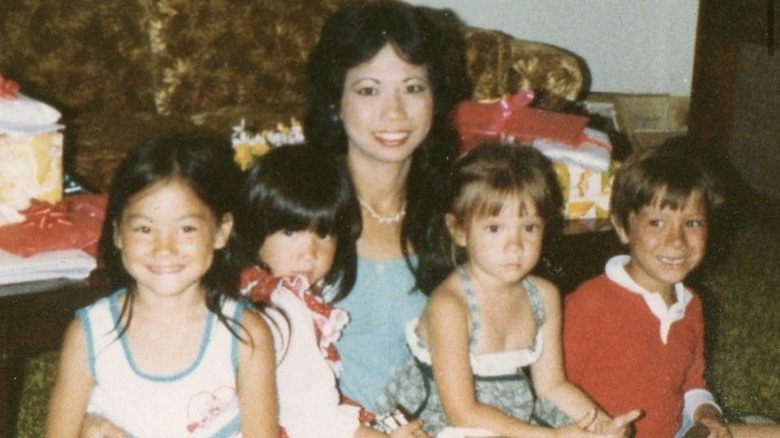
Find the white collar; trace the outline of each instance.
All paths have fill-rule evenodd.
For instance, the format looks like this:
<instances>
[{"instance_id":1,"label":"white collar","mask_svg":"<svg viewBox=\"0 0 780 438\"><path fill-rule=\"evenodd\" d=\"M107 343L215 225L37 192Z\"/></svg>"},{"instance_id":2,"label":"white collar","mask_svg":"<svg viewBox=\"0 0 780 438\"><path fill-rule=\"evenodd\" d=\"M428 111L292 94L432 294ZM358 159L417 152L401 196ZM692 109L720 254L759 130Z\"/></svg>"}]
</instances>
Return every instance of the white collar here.
<instances>
[{"instance_id":1,"label":"white collar","mask_svg":"<svg viewBox=\"0 0 780 438\"><path fill-rule=\"evenodd\" d=\"M659 293L649 291L644 288L635 282L626 271L625 266L630 260L630 256L626 255L618 255L610 259L607 263L605 269L605 273L609 279L626 289L643 297L651 313L659 319L660 323L660 336L663 343L667 343L669 331L673 323L684 318L687 306L692 298L692 294L681 282L674 285L676 301L672 306L668 307Z\"/></svg>"}]
</instances>

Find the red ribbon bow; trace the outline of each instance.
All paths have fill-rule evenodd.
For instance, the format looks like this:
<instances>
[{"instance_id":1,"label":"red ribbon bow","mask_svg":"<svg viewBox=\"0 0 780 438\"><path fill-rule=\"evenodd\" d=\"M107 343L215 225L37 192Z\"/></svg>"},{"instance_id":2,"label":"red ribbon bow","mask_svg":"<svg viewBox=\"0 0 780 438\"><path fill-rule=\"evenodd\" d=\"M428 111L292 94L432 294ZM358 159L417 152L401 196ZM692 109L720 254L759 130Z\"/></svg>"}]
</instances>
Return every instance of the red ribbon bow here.
<instances>
[{"instance_id":1,"label":"red ribbon bow","mask_svg":"<svg viewBox=\"0 0 780 438\"><path fill-rule=\"evenodd\" d=\"M500 110L500 114L498 118L494 120L493 124L488 130L488 132L497 134L504 140L511 140L511 133L508 133L506 126L510 117L513 113L529 106L532 102L535 95L533 91L529 90L521 90L516 94L508 96L503 96L498 103Z\"/></svg>"},{"instance_id":2,"label":"red ribbon bow","mask_svg":"<svg viewBox=\"0 0 780 438\"><path fill-rule=\"evenodd\" d=\"M49 229L58 224L67 225L72 225L73 223L70 218L65 204L62 201L56 204L52 204L31 198L30 207L20 211L27 219L20 225L25 228L34 227L40 230L45 229Z\"/></svg>"},{"instance_id":3,"label":"red ribbon bow","mask_svg":"<svg viewBox=\"0 0 780 438\"><path fill-rule=\"evenodd\" d=\"M12 100L17 98L20 86L17 82L3 78L0 74L0 99L5 99Z\"/></svg>"}]
</instances>

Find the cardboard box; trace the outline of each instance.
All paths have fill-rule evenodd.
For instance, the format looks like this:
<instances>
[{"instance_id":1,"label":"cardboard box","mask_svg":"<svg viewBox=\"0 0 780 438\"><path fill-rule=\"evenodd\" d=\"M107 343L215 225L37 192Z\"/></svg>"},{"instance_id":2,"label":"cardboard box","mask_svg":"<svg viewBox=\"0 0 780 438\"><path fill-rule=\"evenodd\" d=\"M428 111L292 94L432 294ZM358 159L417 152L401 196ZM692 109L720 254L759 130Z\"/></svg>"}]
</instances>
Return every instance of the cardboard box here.
<instances>
[{"instance_id":1,"label":"cardboard box","mask_svg":"<svg viewBox=\"0 0 780 438\"><path fill-rule=\"evenodd\" d=\"M630 94L593 92L586 99L586 104L607 104L613 106L618 130L626 134L634 150L639 150L655 146L670 138L681 136L687 134L690 98L686 96L674 96L663 94Z\"/></svg>"}]
</instances>

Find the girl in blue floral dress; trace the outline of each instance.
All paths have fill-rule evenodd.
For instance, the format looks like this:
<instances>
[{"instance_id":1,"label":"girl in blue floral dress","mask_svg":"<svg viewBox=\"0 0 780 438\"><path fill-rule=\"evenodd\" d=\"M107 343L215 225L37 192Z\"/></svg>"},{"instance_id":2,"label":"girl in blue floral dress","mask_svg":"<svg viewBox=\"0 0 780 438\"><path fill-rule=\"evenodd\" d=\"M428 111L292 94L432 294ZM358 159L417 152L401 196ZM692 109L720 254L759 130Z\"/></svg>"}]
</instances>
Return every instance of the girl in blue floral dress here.
<instances>
[{"instance_id":1,"label":"girl in blue floral dress","mask_svg":"<svg viewBox=\"0 0 780 438\"><path fill-rule=\"evenodd\" d=\"M546 223L561 210L562 199L551 163L534 148L490 143L472 150L455 164L449 211L444 221L451 239L454 272L432 293L423 314L407 326L407 341L414 357L391 381L381 403L385 407L400 406L422 421L428 435L451 436L622 436L639 413L634 411L613 419L600 410L585 394L566 380L563 370L560 336L561 326L560 296L551 282L530 274L539 259Z\"/></svg>"}]
</instances>

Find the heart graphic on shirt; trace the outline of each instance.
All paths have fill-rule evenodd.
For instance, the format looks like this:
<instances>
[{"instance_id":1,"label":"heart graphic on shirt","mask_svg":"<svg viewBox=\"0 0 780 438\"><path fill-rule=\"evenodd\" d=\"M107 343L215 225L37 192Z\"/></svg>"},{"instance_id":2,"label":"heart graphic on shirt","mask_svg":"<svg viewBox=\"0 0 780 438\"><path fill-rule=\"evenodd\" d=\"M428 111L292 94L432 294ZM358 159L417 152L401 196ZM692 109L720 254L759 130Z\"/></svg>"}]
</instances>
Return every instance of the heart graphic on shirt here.
<instances>
[{"instance_id":1,"label":"heart graphic on shirt","mask_svg":"<svg viewBox=\"0 0 780 438\"><path fill-rule=\"evenodd\" d=\"M191 422L187 425L187 429L190 433L199 428L207 428L212 420L217 418L220 414L237 403L236 389L232 387L225 386L210 392L204 391L197 393L190 398L187 408L188 417Z\"/></svg>"}]
</instances>

